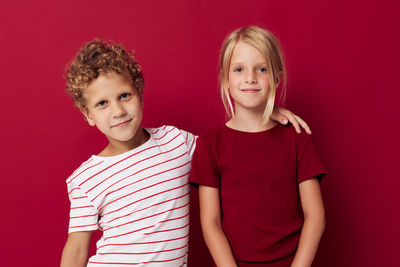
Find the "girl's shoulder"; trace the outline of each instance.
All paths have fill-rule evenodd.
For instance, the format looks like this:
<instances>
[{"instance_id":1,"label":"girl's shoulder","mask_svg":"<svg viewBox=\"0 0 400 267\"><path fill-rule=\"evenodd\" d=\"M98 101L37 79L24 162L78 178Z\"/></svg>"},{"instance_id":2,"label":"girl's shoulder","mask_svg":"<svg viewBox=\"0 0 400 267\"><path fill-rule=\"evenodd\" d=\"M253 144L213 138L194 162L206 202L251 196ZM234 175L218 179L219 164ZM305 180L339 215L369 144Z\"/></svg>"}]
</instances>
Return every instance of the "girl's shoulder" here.
<instances>
[{"instance_id":1,"label":"girl's shoulder","mask_svg":"<svg viewBox=\"0 0 400 267\"><path fill-rule=\"evenodd\" d=\"M223 136L225 131L226 126L223 124L218 126L217 126L208 130L199 136L198 140L201 142L206 144L218 142Z\"/></svg>"}]
</instances>

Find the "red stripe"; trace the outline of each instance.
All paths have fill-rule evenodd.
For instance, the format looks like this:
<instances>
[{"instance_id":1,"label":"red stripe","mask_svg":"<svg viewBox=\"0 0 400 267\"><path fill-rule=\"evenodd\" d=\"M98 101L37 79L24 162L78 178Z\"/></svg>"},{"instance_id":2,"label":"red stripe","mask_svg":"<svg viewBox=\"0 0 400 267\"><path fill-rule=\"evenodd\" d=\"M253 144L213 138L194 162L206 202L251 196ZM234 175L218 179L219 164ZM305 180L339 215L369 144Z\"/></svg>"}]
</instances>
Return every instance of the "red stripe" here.
<instances>
[{"instance_id":1,"label":"red stripe","mask_svg":"<svg viewBox=\"0 0 400 267\"><path fill-rule=\"evenodd\" d=\"M186 225L181 227L168 229L164 230L154 231L155 232L144 233L144 235L148 235L151 234L164 232L173 231L185 228L186 227L190 224L189 223L187 224Z\"/></svg>"},{"instance_id":2,"label":"red stripe","mask_svg":"<svg viewBox=\"0 0 400 267\"><path fill-rule=\"evenodd\" d=\"M70 217L70 219L75 219L79 218L88 217L96 216L99 214L97 213L95 214L90 215L86 215L80 216Z\"/></svg>"},{"instance_id":3,"label":"red stripe","mask_svg":"<svg viewBox=\"0 0 400 267\"><path fill-rule=\"evenodd\" d=\"M140 218L133 221L127 222L119 225L113 226L103 230L103 231L107 231L111 229L115 228L129 224L139 221L149 218L153 217L166 213L170 211L177 210L185 207L189 205L189 203L188 203L184 205L179 207L174 208L155 214ZM165 221L161 221L159 222L163 222ZM187 215L183 216L184 217ZM166 221L168 221L167 219Z\"/></svg>"},{"instance_id":4,"label":"red stripe","mask_svg":"<svg viewBox=\"0 0 400 267\"><path fill-rule=\"evenodd\" d=\"M78 200L76 199L88 198L88 196L83 196L79 197L74 197L70 199Z\"/></svg>"},{"instance_id":5,"label":"red stripe","mask_svg":"<svg viewBox=\"0 0 400 267\"><path fill-rule=\"evenodd\" d=\"M186 245L176 248L163 250L147 252L134 252L130 253L126 252L116 252L102 253L98 253L98 255L137 255L152 254L157 253L168 252L177 250L182 249L186 247L187 247L187 243Z\"/></svg>"},{"instance_id":6,"label":"red stripe","mask_svg":"<svg viewBox=\"0 0 400 267\"><path fill-rule=\"evenodd\" d=\"M93 205L88 205L90 206L85 206L71 207L71 209L78 209L91 207L95 208L94 207Z\"/></svg>"},{"instance_id":7,"label":"red stripe","mask_svg":"<svg viewBox=\"0 0 400 267\"><path fill-rule=\"evenodd\" d=\"M152 138L155 140L161 140L163 138L169 133L175 129L175 127L172 128L172 129L166 132L165 132L163 136L156 138Z\"/></svg>"},{"instance_id":8,"label":"red stripe","mask_svg":"<svg viewBox=\"0 0 400 267\"><path fill-rule=\"evenodd\" d=\"M160 129L159 127L155 132L148 132L153 135L157 133Z\"/></svg>"},{"instance_id":9,"label":"red stripe","mask_svg":"<svg viewBox=\"0 0 400 267\"><path fill-rule=\"evenodd\" d=\"M118 219L124 218L133 214L150 208L155 206L163 204L168 202L173 201L177 199L182 198L188 195L189 193L189 192L181 196L164 201L157 203L141 209L137 210L125 215L118 217L115 218L107 222L101 222L100 225L105 224L107 224L112 222Z\"/></svg>"},{"instance_id":10,"label":"red stripe","mask_svg":"<svg viewBox=\"0 0 400 267\"><path fill-rule=\"evenodd\" d=\"M73 172L71 176L75 174L76 173L85 166L93 160L93 158L90 158L90 159L84 162Z\"/></svg>"},{"instance_id":11,"label":"red stripe","mask_svg":"<svg viewBox=\"0 0 400 267\"><path fill-rule=\"evenodd\" d=\"M85 183L89 180L108 169L126 160L143 152L156 147L160 147L165 145L169 143L173 140L180 135L178 135L176 136L167 142L163 144L157 145L155 145L151 147L146 148L137 152L122 159L107 167L103 169L97 173L88 178L79 185L80 186Z\"/></svg>"},{"instance_id":12,"label":"red stripe","mask_svg":"<svg viewBox=\"0 0 400 267\"><path fill-rule=\"evenodd\" d=\"M103 206L99 209L99 212L109 205L110 204L111 204L126 197L130 196L141 191L158 185L171 181L178 179L189 174L191 172L188 172L184 174L177 177L172 178L156 183L143 188L137 190L125 195L108 202L108 203Z\"/></svg>"},{"instance_id":13,"label":"red stripe","mask_svg":"<svg viewBox=\"0 0 400 267\"><path fill-rule=\"evenodd\" d=\"M133 202L126 205L118 209L111 211L107 213L103 214L103 216L109 215L110 214L121 210L136 203L144 200L155 196L158 195L171 191L181 188L188 185L188 183L186 183L180 186L163 191L157 193L146 197Z\"/></svg>"},{"instance_id":14,"label":"red stripe","mask_svg":"<svg viewBox=\"0 0 400 267\"><path fill-rule=\"evenodd\" d=\"M118 237L131 234L137 232L151 228L155 226L156 225L151 225L143 228L137 229L132 231L117 235L107 237L103 240L105 241L109 239Z\"/></svg>"},{"instance_id":15,"label":"red stripe","mask_svg":"<svg viewBox=\"0 0 400 267\"><path fill-rule=\"evenodd\" d=\"M161 221L158 223L164 223L165 222L177 220L178 220L186 217L190 214L188 213L184 215L179 217L174 218Z\"/></svg>"},{"instance_id":16,"label":"red stripe","mask_svg":"<svg viewBox=\"0 0 400 267\"><path fill-rule=\"evenodd\" d=\"M193 145L196 143L196 138L195 136L192 140L192 143L189 149L189 154L192 150Z\"/></svg>"},{"instance_id":17,"label":"red stripe","mask_svg":"<svg viewBox=\"0 0 400 267\"><path fill-rule=\"evenodd\" d=\"M156 164L140 170L121 179L112 184L103 190L97 195L92 199L94 200L98 197L105 191L111 187L127 178L137 174L143 171L162 164L176 159L184 155L178 156L178 157L159 163ZM113 174L97 184L86 192L87 193L88 193L95 188L106 181L113 176L145 160L147 160L156 156L170 152L180 147L183 143L169 151L162 152L153 156L150 157L137 162Z\"/></svg>"},{"instance_id":18,"label":"red stripe","mask_svg":"<svg viewBox=\"0 0 400 267\"><path fill-rule=\"evenodd\" d=\"M77 187L73 188L69 193L68 191L69 196L74 190L80 189L80 187Z\"/></svg>"},{"instance_id":19,"label":"red stripe","mask_svg":"<svg viewBox=\"0 0 400 267\"><path fill-rule=\"evenodd\" d=\"M105 161L102 161L89 167L85 169L81 172L76 175L74 176L76 177L71 178L67 183L67 184L71 183L74 179L86 171L104 162Z\"/></svg>"},{"instance_id":20,"label":"red stripe","mask_svg":"<svg viewBox=\"0 0 400 267\"><path fill-rule=\"evenodd\" d=\"M181 265L178 267L183 267L186 263L186 261Z\"/></svg>"},{"instance_id":21,"label":"red stripe","mask_svg":"<svg viewBox=\"0 0 400 267\"><path fill-rule=\"evenodd\" d=\"M100 264L106 264L123 265L138 265L142 264L159 263L168 262L178 260L184 258L186 256L187 252L184 255L176 258L166 260L152 261L145 262L131 263L125 263L119 262L121 263L115 262L96 262L90 261L87 263Z\"/></svg>"},{"instance_id":22,"label":"red stripe","mask_svg":"<svg viewBox=\"0 0 400 267\"><path fill-rule=\"evenodd\" d=\"M188 140L189 134L190 133L186 132L186 146L188 144Z\"/></svg>"},{"instance_id":23,"label":"red stripe","mask_svg":"<svg viewBox=\"0 0 400 267\"><path fill-rule=\"evenodd\" d=\"M190 163L190 161L187 162L179 166L166 170L163 171L149 176L145 177L141 179L128 184L121 187L112 191L108 192L104 197L111 195L111 194L116 192L122 189L134 184L142 181L153 177L170 171L178 169ZM126 176L124 179L127 178Z\"/></svg>"},{"instance_id":24,"label":"red stripe","mask_svg":"<svg viewBox=\"0 0 400 267\"><path fill-rule=\"evenodd\" d=\"M172 239L162 240L146 242L127 243L121 243L111 244L107 244L100 246L97 248L98 250L103 247L110 246L120 246L137 245L144 245L148 244L161 243L174 241L178 240L183 239L189 236L189 234L187 234L184 236Z\"/></svg>"},{"instance_id":25,"label":"red stripe","mask_svg":"<svg viewBox=\"0 0 400 267\"><path fill-rule=\"evenodd\" d=\"M69 227L70 229L73 228L78 228L83 227L94 226L98 224L96 223L94 224L87 225L73 226Z\"/></svg>"}]
</instances>

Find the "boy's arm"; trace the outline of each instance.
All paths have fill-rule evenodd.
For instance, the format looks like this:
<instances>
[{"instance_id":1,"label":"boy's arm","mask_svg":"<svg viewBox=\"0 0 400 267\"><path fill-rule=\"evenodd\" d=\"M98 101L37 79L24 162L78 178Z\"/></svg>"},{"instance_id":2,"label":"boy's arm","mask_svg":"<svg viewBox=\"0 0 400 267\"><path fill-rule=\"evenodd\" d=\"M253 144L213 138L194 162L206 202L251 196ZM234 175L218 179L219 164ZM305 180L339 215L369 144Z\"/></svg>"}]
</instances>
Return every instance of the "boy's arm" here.
<instances>
[{"instance_id":1,"label":"boy's arm","mask_svg":"<svg viewBox=\"0 0 400 267\"><path fill-rule=\"evenodd\" d=\"M87 264L90 246L91 239L92 237L93 231L82 231L78 232L73 232L68 235L68 239L63 250L60 267L85 267Z\"/></svg>"},{"instance_id":2,"label":"boy's arm","mask_svg":"<svg viewBox=\"0 0 400 267\"><path fill-rule=\"evenodd\" d=\"M200 216L204 239L208 247L216 265L220 267L224 266L235 267L237 266L235 261L233 255L230 245L222 229L221 223L220 206L220 201L219 192L217 188L199 185Z\"/></svg>"},{"instance_id":3,"label":"boy's arm","mask_svg":"<svg viewBox=\"0 0 400 267\"><path fill-rule=\"evenodd\" d=\"M300 183L299 187L301 203L304 215L304 222L301 233L298 248L293 261L290 267L307 267L311 266L313 260L317 250L319 242L325 227L325 217L323 203L319 185L317 178L314 178Z\"/></svg>"},{"instance_id":4,"label":"boy's arm","mask_svg":"<svg viewBox=\"0 0 400 267\"><path fill-rule=\"evenodd\" d=\"M281 124L286 125L289 121L295 128L297 133L301 133L301 128L305 129L306 133L311 134L311 131L309 127L305 121L298 116L296 115L292 112L284 108L280 107L275 107L272 114L271 115L271 119L280 123Z\"/></svg>"}]
</instances>

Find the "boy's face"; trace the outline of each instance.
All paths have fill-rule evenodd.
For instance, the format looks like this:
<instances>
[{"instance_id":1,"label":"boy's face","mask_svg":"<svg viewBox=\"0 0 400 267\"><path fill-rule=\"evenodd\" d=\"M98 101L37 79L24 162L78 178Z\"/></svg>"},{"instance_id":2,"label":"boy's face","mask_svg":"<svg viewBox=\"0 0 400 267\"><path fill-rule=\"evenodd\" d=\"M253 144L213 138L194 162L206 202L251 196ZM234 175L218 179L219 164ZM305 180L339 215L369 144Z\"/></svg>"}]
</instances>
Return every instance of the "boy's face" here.
<instances>
[{"instance_id":1,"label":"boy's face","mask_svg":"<svg viewBox=\"0 0 400 267\"><path fill-rule=\"evenodd\" d=\"M141 130L142 110L142 101L130 78L127 74L118 74L114 72L102 74L97 78L91 81L85 89L84 94L86 104L86 108L82 112L91 126L96 126L107 138L111 145L119 143L124 144L131 141L134 141L136 133Z\"/></svg>"}]
</instances>

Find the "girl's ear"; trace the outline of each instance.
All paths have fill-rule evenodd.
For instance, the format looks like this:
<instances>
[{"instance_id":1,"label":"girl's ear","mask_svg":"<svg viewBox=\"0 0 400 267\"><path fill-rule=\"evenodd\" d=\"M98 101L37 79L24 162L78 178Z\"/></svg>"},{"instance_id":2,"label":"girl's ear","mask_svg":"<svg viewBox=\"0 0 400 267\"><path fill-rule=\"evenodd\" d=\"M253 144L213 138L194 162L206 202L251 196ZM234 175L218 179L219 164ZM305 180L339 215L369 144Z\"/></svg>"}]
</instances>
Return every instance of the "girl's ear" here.
<instances>
[{"instance_id":1,"label":"girl's ear","mask_svg":"<svg viewBox=\"0 0 400 267\"><path fill-rule=\"evenodd\" d=\"M87 108L81 107L83 108L80 108L81 113L83 114L84 118L88 123L91 126L95 126L95 123L93 118L89 111L88 112Z\"/></svg>"},{"instance_id":2,"label":"girl's ear","mask_svg":"<svg viewBox=\"0 0 400 267\"><path fill-rule=\"evenodd\" d=\"M278 86L281 80L283 72L282 74L282 71L279 71L276 76L275 78L275 82L277 86Z\"/></svg>"}]
</instances>

